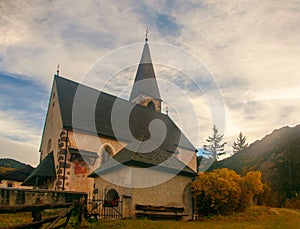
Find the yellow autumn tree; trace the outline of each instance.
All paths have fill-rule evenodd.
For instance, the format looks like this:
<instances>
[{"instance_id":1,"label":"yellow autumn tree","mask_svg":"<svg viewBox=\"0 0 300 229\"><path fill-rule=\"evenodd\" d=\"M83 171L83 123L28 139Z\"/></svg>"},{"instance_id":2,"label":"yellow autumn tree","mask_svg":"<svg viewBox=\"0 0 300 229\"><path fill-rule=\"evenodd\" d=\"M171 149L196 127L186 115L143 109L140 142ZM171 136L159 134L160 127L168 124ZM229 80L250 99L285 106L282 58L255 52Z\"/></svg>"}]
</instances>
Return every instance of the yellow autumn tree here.
<instances>
[{"instance_id":1,"label":"yellow autumn tree","mask_svg":"<svg viewBox=\"0 0 300 229\"><path fill-rule=\"evenodd\" d=\"M216 169L211 172L207 172L199 173L198 176L192 184L192 188L194 200L195 209L199 215L204 215L204 216L217 214L221 214L225 215L233 212L242 210L250 204L253 197L259 193L263 190L263 185L261 181L261 172L250 172L246 174L243 178L234 171L229 169L224 168L222 169Z\"/></svg>"},{"instance_id":2,"label":"yellow autumn tree","mask_svg":"<svg viewBox=\"0 0 300 229\"><path fill-rule=\"evenodd\" d=\"M263 186L263 191L257 195L257 203L258 205L271 206L276 207L277 205L277 195L273 193L270 186L264 183Z\"/></svg>"},{"instance_id":3,"label":"yellow autumn tree","mask_svg":"<svg viewBox=\"0 0 300 229\"><path fill-rule=\"evenodd\" d=\"M195 205L199 215L224 214L228 214L234 212L238 206L241 193L240 184L241 177L233 171L228 169L218 169L211 172L205 173L200 173L196 180L193 182L192 186L194 197Z\"/></svg>"},{"instance_id":4,"label":"yellow autumn tree","mask_svg":"<svg viewBox=\"0 0 300 229\"><path fill-rule=\"evenodd\" d=\"M241 194L240 202L239 207L241 211L250 205L253 205L253 199L255 195L259 195L258 194L263 192L263 184L261 180L261 172L257 171L253 171L255 172L249 172L241 179L240 186L242 191Z\"/></svg>"}]
</instances>

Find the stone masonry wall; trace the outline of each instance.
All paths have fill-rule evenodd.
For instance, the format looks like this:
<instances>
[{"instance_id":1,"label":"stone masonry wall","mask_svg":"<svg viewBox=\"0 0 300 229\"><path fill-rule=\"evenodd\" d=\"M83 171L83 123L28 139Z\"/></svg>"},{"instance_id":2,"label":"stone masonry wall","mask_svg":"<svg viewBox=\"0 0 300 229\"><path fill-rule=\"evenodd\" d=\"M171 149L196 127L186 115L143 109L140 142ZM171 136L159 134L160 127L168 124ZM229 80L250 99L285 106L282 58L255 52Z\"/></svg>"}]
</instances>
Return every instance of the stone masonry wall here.
<instances>
[{"instance_id":1,"label":"stone masonry wall","mask_svg":"<svg viewBox=\"0 0 300 229\"><path fill-rule=\"evenodd\" d=\"M63 188L66 189L70 184L68 181L68 178L70 174L70 171L67 170L70 168L70 163L67 162L67 157L66 159L67 153L67 132L68 131L64 130L60 133L60 136L58 140L58 144L57 163L56 167L57 179L55 185L55 189L58 190L63 190ZM64 177L64 172L65 174L65 186L63 187Z\"/></svg>"},{"instance_id":2,"label":"stone masonry wall","mask_svg":"<svg viewBox=\"0 0 300 229\"><path fill-rule=\"evenodd\" d=\"M35 190L29 189L24 189L4 188L0 188L0 206L7 206L26 205L41 204L64 203L71 203L75 200L79 200L82 196L84 196L86 200L87 196L86 193L72 192L67 192L48 190L41 190L33 189Z\"/></svg>"}]
</instances>

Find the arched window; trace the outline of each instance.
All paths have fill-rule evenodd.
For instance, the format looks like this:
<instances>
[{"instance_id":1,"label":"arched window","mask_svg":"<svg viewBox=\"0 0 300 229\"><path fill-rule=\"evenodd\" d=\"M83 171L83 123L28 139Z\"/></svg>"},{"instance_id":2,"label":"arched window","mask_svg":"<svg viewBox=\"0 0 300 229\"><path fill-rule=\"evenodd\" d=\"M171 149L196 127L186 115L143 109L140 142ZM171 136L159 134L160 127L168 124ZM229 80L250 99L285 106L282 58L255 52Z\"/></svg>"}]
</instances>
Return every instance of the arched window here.
<instances>
[{"instance_id":1,"label":"arched window","mask_svg":"<svg viewBox=\"0 0 300 229\"><path fill-rule=\"evenodd\" d=\"M147 106L149 108L153 110L155 110L155 104L151 101L150 101Z\"/></svg>"},{"instance_id":2,"label":"arched window","mask_svg":"<svg viewBox=\"0 0 300 229\"><path fill-rule=\"evenodd\" d=\"M52 142L51 139L49 139L47 145L47 153L49 153L51 149Z\"/></svg>"},{"instance_id":3,"label":"arched window","mask_svg":"<svg viewBox=\"0 0 300 229\"><path fill-rule=\"evenodd\" d=\"M103 206L106 207L114 207L118 206L120 199L120 198L116 190L114 189L109 190L106 194L104 204Z\"/></svg>"},{"instance_id":4,"label":"arched window","mask_svg":"<svg viewBox=\"0 0 300 229\"><path fill-rule=\"evenodd\" d=\"M101 156L101 164L104 164L112 155L113 157L113 151L111 147L107 145L105 146L104 146Z\"/></svg>"}]
</instances>

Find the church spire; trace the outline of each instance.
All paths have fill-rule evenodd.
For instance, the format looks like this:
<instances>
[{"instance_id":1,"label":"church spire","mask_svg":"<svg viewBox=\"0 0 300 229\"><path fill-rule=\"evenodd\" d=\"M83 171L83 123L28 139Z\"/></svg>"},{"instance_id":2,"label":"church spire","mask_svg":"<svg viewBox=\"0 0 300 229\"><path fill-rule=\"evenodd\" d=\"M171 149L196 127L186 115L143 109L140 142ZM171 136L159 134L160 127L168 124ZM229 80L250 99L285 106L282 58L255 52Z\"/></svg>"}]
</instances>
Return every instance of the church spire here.
<instances>
[{"instance_id":1,"label":"church spire","mask_svg":"<svg viewBox=\"0 0 300 229\"><path fill-rule=\"evenodd\" d=\"M132 90L130 96L130 101L140 104L144 106L147 106L157 111L161 112L161 99L155 74L151 58L148 42L148 30L147 28L145 42L142 55L137 71Z\"/></svg>"}]
</instances>

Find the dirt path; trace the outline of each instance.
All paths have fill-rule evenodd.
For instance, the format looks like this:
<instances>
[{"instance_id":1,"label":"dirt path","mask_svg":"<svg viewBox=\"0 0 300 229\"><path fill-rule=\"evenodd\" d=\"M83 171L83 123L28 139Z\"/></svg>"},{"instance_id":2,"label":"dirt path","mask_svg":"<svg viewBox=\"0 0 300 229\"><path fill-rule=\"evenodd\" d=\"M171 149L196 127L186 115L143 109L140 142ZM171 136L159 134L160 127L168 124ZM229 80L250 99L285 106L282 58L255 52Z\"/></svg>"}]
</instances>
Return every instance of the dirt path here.
<instances>
[{"instance_id":1,"label":"dirt path","mask_svg":"<svg viewBox=\"0 0 300 229\"><path fill-rule=\"evenodd\" d=\"M298 211L290 209L283 208L278 210L289 212L296 214L300 216L300 213Z\"/></svg>"},{"instance_id":2,"label":"dirt path","mask_svg":"<svg viewBox=\"0 0 300 229\"><path fill-rule=\"evenodd\" d=\"M277 208L270 208L270 210L278 215L280 214Z\"/></svg>"},{"instance_id":3,"label":"dirt path","mask_svg":"<svg viewBox=\"0 0 300 229\"><path fill-rule=\"evenodd\" d=\"M282 212L289 212L300 216L300 213L298 211L290 209L284 208L271 208L269 209L278 215L281 215Z\"/></svg>"}]
</instances>

